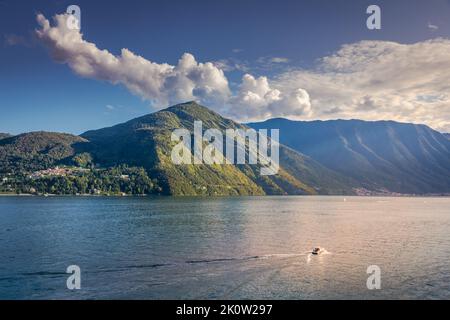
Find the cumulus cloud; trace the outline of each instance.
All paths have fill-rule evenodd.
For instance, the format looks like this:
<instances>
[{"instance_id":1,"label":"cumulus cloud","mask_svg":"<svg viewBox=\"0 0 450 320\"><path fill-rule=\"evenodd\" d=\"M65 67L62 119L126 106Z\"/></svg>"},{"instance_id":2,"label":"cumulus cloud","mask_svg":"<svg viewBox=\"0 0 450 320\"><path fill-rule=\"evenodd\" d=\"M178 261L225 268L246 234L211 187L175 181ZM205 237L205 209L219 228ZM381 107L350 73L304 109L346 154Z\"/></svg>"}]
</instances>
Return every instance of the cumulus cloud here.
<instances>
[{"instance_id":1,"label":"cumulus cloud","mask_svg":"<svg viewBox=\"0 0 450 320\"><path fill-rule=\"evenodd\" d=\"M42 15L38 15L37 20L41 28L36 31L38 38L49 48L54 59L59 62L67 64L77 74L83 77L106 81L116 84L121 84L125 86L132 92L152 102L155 107L163 107L177 102L198 99L215 104L227 101L230 94L227 79L222 70L216 67L211 63L198 63L190 53L184 54L175 66L155 63L135 54L127 49L122 49L120 55L116 56L105 50L101 50L94 44L83 40L82 35L78 30L70 29L66 26L67 15L58 15L54 18L55 26L51 26L49 21Z\"/></svg>"},{"instance_id":2,"label":"cumulus cloud","mask_svg":"<svg viewBox=\"0 0 450 320\"><path fill-rule=\"evenodd\" d=\"M344 45L334 54L319 59L316 68L308 70L291 68L270 79L264 76L256 77L246 72L234 93L230 90L224 71L230 70L249 71L230 60L201 63L188 53L184 54L175 65L153 62L124 48L117 56L85 40L79 30L69 30L66 26L67 15L55 15L53 25L41 14L37 18L40 27L36 32L38 39L47 46L56 61L66 64L77 74L83 77L124 85L133 93L149 101L155 109L190 100L197 100L237 120L252 121L273 117L285 117L297 119L359 118L369 120L387 119L427 124L439 130L450 131L450 40L440 38L411 44L403 44L385 41L365 41ZM262 61L278 65L288 62L285 58L266 58Z\"/></svg>"},{"instance_id":3,"label":"cumulus cloud","mask_svg":"<svg viewBox=\"0 0 450 320\"><path fill-rule=\"evenodd\" d=\"M450 40L439 38L412 44L402 44L384 41L363 41L342 46L335 54L320 59L317 68L313 70L298 70L282 73L272 82L274 87L282 87L286 90L300 87L305 89L311 98L311 118L327 119L332 118L356 118L370 120L386 119L427 124L439 130L450 131L450 55Z\"/></svg>"},{"instance_id":4,"label":"cumulus cloud","mask_svg":"<svg viewBox=\"0 0 450 320\"><path fill-rule=\"evenodd\" d=\"M121 84L128 88L131 92L151 102L155 108L161 108L177 103L192 100L197 100L226 114L233 115L237 119L262 119L262 115L298 115L302 109L309 108L307 92L293 90L285 95L279 90L272 90L269 86L267 78L254 79L251 75L244 76L239 97L232 95L224 70L247 70L245 65L229 60L202 63L197 61L192 54L185 53L175 66L166 63L158 64L138 55L125 48L121 50L121 54L116 56L106 50L99 49L96 45L85 40L79 30L68 28L66 23L68 15L64 14L54 16L54 26L40 13L37 18L40 27L36 32L37 37L48 47L53 58L58 62L66 64L77 74L83 77L100 80L107 81L113 84ZM254 82L250 89L250 78ZM280 113L276 107L278 103L280 107ZM257 104L255 99L262 99Z\"/></svg>"},{"instance_id":5,"label":"cumulus cloud","mask_svg":"<svg viewBox=\"0 0 450 320\"><path fill-rule=\"evenodd\" d=\"M284 91L271 87L269 83L268 78L263 76L256 78L249 74L244 74L238 93L232 100L231 107L229 111L233 117L245 120L254 120L263 119L275 116L282 117L308 116L311 112L311 105L308 93L304 90L300 88L294 88L290 90Z\"/></svg>"}]
</instances>

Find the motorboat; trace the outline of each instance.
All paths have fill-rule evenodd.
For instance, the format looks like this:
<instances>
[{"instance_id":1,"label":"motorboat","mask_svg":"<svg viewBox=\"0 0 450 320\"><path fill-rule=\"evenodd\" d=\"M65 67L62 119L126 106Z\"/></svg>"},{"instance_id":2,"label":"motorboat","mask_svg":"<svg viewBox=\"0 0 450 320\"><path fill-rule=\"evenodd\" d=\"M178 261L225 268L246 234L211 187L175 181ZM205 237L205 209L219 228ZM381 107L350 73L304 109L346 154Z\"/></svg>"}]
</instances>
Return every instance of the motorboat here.
<instances>
[{"instance_id":1,"label":"motorboat","mask_svg":"<svg viewBox=\"0 0 450 320\"><path fill-rule=\"evenodd\" d=\"M316 247L312 249L311 253L315 255L319 255L319 254L323 253L324 249L323 249L319 247Z\"/></svg>"}]
</instances>

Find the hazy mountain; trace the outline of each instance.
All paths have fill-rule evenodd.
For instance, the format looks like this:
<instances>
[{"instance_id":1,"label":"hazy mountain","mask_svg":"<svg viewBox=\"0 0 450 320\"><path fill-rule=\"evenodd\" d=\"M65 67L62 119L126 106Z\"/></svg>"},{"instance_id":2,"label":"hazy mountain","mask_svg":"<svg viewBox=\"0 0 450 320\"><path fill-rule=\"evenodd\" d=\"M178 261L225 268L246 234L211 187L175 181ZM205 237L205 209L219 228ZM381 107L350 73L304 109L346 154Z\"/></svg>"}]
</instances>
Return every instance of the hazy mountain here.
<instances>
[{"instance_id":1,"label":"hazy mountain","mask_svg":"<svg viewBox=\"0 0 450 320\"><path fill-rule=\"evenodd\" d=\"M450 133L444 133L443 135L448 139L450 140Z\"/></svg>"},{"instance_id":2,"label":"hazy mountain","mask_svg":"<svg viewBox=\"0 0 450 320\"><path fill-rule=\"evenodd\" d=\"M165 193L178 195L219 194L301 194L329 193L338 194L353 192L348 179L324 167L317 162L290 149L282 146L280 152L280 169L279 174L271 176L261 176L257 165L174 165L170 159L172 147L176 144L170 141L171 134L174 129L185 128L193 132L194 121L203 121L203 130L214 128L224 130L230 128L247 128L242 125L225 118L203 106L191 102L178 105L108 128L86 132L81 136L90 141L89 147L95 163L105 166L110 166L120 164L127 164L133 166L142 166L162 184Z\"/></svg>"},{"instance_id":3,"label":"hazy mountain","mask_svg":"<svg viewBox=\"0 0 450 320\"><path fill-rule=\"evenodd\" d=\"M10 134L6 133L0 133L0 140L11 136Z\"/></svg>"},{"instance_id":4,"label":"hazy mountain","mask_svg":"<svg viewBox=\"0 0 450 320\"><path fill-rule=\"evenodd\" d=\"M311 157L327 167L357 180L369 189L385 188L393 192L410 193L433 193L450 192L450 141L442 134L426 126L388 121L381 121L369 122L356 120L313 121L309 122L281 119L272 119L264 122L248 124L254 128L280 128L280 142Z\"/></svg>"}]
</instances>

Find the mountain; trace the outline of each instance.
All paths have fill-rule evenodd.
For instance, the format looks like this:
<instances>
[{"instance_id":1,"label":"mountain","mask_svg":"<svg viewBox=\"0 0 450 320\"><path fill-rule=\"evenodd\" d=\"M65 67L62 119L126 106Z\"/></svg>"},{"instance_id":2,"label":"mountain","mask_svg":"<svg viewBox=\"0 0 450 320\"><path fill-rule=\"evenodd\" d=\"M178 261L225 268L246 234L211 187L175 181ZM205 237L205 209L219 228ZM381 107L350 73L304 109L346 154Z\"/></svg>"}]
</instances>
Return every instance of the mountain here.
<instances>
[{"instance_id":1,"label":"mountain","mask_svg":"<svg viewBox=\"0 0 450 320\"><path fill-rule=\"evenodd\" d=\"M248 125L256 129L261 128L280 128L280 142L312 158L328 168L358 181L366 188L371 190L384 189L394 192L415 194L438 193L450 193L450 141L442 134L424 125L401 123L390 121L378 121L370 122L358 120L307 121L294 121L278 118Z\"/></svg>"},{"instance_id":2,"label":"mountain","mask_svg":"<svg viewBox=\"0 0 450 320\"><path fill-rule=\"evenodd\" d=\"M190 102L171 107L115 126L98 130L88 131L80 136L89 141L88 147L95 163L106 167L121 164L144 167L151 177L155 177L161 184L165 194L184 195L253 195L276 194L345 194L352 193L352 186L349 179L323 166L314 160L284 146L280 146L280 169L278 175L266 176L260 175L258 165L175 165L171 160L171 154L172 148L175 144L170 139L173 130L183 128L193 132L194 121L203 121L203 130L214 128L224 131L226 129L247 129L247 127L225 118L203 106L194 102Z\"/></svg>"},{"instance_id":3,"label":"mountain","mask_svg":"<svg viewBox=\"0 0 450 320\"><path fill-rule=\"evenodd\" d=\"M112 188L117 192L123 189L127 192L145 193L149 190L168 195L257 195L298 194L353 194L362 190L416 194L450 193L450 141L448 137L433 130L426 126L385 121L368 122L357 120L314 121L308 122L273 119L260 123L253 123L248 126L257 129L280 129L280 169L277 175L265 176L260 174L260 165L175 165L170 158L174 144L170 138L173 130L183 128L193 132L193 121L202 121L204 130L215 128L223 131L227 129L249 129L247 125L236 123L194 102L190 102L175 106L107 128L89 131L79 136L61 133L33 132L12 136L4 134L0 135L0 174L17 174L25 179L30 173L64 164L85 168L93 173L59 182L63 189L55 191L99 189L95 182L100 179L101 190L107 192ZM39 185L38 180L26 186L18 179L16 185L22 185L21 190ZM88 179L90 188L75 185ZM130 176L131 182L125 183L122 177Z\"/></svg>"},{"instance_id":4,"label":"mountain","mask_svg":"<svg viewBox=\"0 0 450 320\"><path fill-rule=\"evenodd\" d=\"M448 139L450 140L450 133L444 133L443 135Z\"/></svg>"},{"instance_id":5,"label":"mountain","mask_svg":"<svg viewBox=\"0 0 450 320\"><path fill-rule=\"evenodd\" d=\"M61 162L73 156L81 150L80 146L88 142L81 137L62 133L40 132L31 132L13 136L6 137L0 140L0 172L7 172L30 171L45 169Z\"/></svg>"},{"instance_id":6,"label":"mountain","mask_svg":"<svg viewBox=\"0 0 450 320\"><path fill-rule=\"evenodd\" d=\"M10 134L6 133L0 133L0 140L11 136Z\"/></svg>"}]
</instances>

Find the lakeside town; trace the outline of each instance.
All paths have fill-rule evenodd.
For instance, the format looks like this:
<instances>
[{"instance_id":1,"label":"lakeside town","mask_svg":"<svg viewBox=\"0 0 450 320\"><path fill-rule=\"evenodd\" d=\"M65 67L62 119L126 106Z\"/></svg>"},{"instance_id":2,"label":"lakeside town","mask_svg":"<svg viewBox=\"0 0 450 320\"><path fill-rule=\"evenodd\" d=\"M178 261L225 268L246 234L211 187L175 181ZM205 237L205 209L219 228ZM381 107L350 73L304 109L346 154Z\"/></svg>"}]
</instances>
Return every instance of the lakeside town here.
<instances>
[{"instance_id":1,"label":"lakeside town","mask_svg":"<svg viewBox=\"0 0 450 320\"><path fill-rule=\"evenodd\" d=\"M0 195L29 195L42 196L63 195L86 196L94 195L99 196L122 196L160 194L161 190L156 179L150 179L143 168L130 168L126 166L122 166L108 169L101 169L77 167L73 166L54 166L56 167L19 174L7 173L0 174ZM450 193L436 193L421 195L392 192L386 189L370 190L363 188L353 188L354 196L369 197L373 196L382 197L449 197Z\"/></svg>"},{"instance_id":2,"label":"lakeside town","mask_svg":"<svg viewBox=\"0 0 450 320\"><path fill-rule=\"evenodd\" d=\"M5 195L113 195L117 196L138 195L144 195L157 193L162 190L157 185L156 179L150 179L144 169L140 168L121 166L107 169L91 168L86 168L70 166L58 166L48 169L16 174L10 173L0 174L0 194Z\"/></svg>"}]
</instances>

